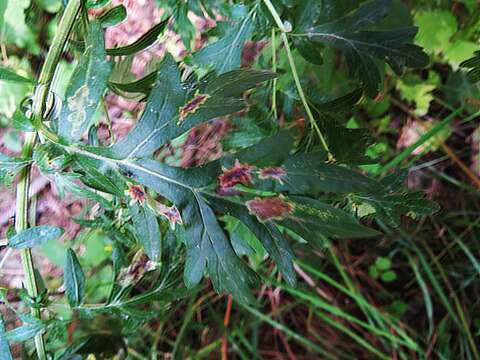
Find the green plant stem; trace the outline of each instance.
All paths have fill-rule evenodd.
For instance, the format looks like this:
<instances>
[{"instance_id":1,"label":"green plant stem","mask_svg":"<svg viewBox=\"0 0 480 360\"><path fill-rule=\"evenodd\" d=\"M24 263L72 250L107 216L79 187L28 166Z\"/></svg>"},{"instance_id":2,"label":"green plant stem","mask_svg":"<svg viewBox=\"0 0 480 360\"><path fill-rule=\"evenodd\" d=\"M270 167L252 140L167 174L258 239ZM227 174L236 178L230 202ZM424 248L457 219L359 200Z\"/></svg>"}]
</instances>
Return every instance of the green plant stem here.
<instances>
[{"instance_id":1,"label":"green plant stem","mask_svg":"<svg viewBox=\"0 0 480 360\"><path fill-rule=\"evenodd\" d=\"M68 37L81 6L81 0L70 0L64 12L51 46L41 70L33 101L33 120L35 124L41 122L56 67ZM29 166L21 171L17 185L16 200L16 211L15 230L18 233L28 228L28 216L29 194L31 167ZM33 260L32 254L30 249L21 249L21 256L25 277L26 288L29 296L34 298L38 296L38 287ZM27 132L22 152L22 158L31 158L37 137L37 132ZM46 359L46 354L44 341L42 335L37 335L34 340L38 358L42 360ZM32 308L31 312L34 317L41 318L41 313L39 308Z\"/></svg>"},{"instance_id":2,"label":"green plant stem","mask_svg":"<svg viewBox=\"0 0 480 360\"><path fill-rule=\"evenodd\" d=\"M275 72L277 71L276 47L276 43L275 39L276 37L275 28L272 28L271 42L272 52L272 71ZM272 109L275 120L278 121L277 103L276 99L277 87L277 78L274 78L272 83L273 87L272 94Z\"/></svg>"},{"instance_id":3,"label":"green plant stem","mask_svg":"<svg viewBox=\"0 0 480 360\"><path fill-rule=\"evenodd\" d=\"M281 37L287 54L287 56L297 90L298 93L310 123L317 133L319 137L321 143L323 147L327 153L329 162L334 160L333 155L329 149L328 145L324 136L318 126L316 122L309 106L302 87L300 81L294 60L289 42L288 41L287 34L288 32L283 23L278 13L273 5L270 0L262 0L268 9L271 14L281 33Z\"/></svg>"}]
</instances>

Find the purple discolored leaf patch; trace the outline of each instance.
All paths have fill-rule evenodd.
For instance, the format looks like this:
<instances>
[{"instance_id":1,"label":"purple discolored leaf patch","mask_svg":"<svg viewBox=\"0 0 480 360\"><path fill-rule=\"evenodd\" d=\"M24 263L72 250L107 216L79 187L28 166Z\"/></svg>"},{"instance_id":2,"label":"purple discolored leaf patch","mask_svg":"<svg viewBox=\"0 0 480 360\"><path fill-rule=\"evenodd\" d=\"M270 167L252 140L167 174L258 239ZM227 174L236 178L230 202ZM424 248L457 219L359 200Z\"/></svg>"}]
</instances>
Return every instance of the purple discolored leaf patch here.
<instances>
[{"instance_id":1,"label":"purple discolored leaf patch","mask_svg":"<svg viewBox=\"0 0 480 360\"><path fill-rule=\"evenodd\" d=\"M287 202L283 197L279 196L277 197L261 198L257 197L254 199L246 202L246 205L250 213L258 218L259 221L263 222L274 219L283 219L292 213L294 206L294 204Z\"/></svg>"},{"instance_id":2,"label":"purple discolored leaf patch","mask_svg":"<svg viewBox=\"0 0 480 360\"><path fill-rule=\"evenodd\" d=\"M198 110L199 107L206 102L206 101L210 96L206 94L198 94L191 100L189 102L179 109L179 123L183 121L189 114L193 113Z\"/></svg>"},{"instance_id":3,"label":"purple discolored leaf patch","mask_svg":"<svg viewBox=\"0 0 480 360\"><path fill-rule=\"evenodd\" d=\"M145 199L145 192L142 186L129 183L128 186L128 190L125 191L125 194L131 198L131 203L144 203Z\"/></svg>"},{"instance_id":4,"label":"purple discolored leaf patch","mask_svg":"<svg viewBox=\"0 0 480 360\"><path fill-rule=\"evenodd\" d=\"M285 168L281 167L265 167L267 168L262 168L259 172L259 178L264 180L267 179L272 179L276 180L280 182L280 184L283 184L282 179L286 174Z\"/></svg>"},{"instance_id":5,"label":"purple discolored leaf patch","mask_svg":"<svg viewBox=\"0 0 480 360\"><path fill-rule=\"evenodd\" d=\"M162 205L160 209L160 214L166 218L169 222L172 229L173 231L175 228L176 224L178 224L183 225L183 221L182 219L179 211L175 205L169 207Z\"/></svg>"},{"instance_id":6,"label":"purple discolored leaf patch","mask_svg":"<svg viewBox=\"0 0 480 360\"><path fill-rule=\"evenodd\" d=\"M242 192L234 188L226 188L218 187L216 193L221 196L234 196L242 194L240 193Z\"/></svg>"},{"instance_id":7,"label":"purple discolored leaf patch","mask_svg":"<svg viewBox=\"0 0 480 360\"><path fill-rule=\"evenodd\" d=\"M156 268L156 264L150 260L143 250L139 250L134 256L130 265L126 268L122 269L119 275L118 282L124 287L134 284L141 280L146 273L152 271Z\"/></svg>"},{"instance_id":8,"label":"purple discolored leaf patch","mask_svg":"<svg viewBox=\"0 0 480 360\"><path fill-rule=\"evenodd\" d=\"M227 189L232 187L238 184L247 185L251 182L252 178L252 174L253 166L247 164L243 164L236 160L234 165L232 168L224 170L222 174L219 177L220 189Z\"/></svg>"}]
</instances>

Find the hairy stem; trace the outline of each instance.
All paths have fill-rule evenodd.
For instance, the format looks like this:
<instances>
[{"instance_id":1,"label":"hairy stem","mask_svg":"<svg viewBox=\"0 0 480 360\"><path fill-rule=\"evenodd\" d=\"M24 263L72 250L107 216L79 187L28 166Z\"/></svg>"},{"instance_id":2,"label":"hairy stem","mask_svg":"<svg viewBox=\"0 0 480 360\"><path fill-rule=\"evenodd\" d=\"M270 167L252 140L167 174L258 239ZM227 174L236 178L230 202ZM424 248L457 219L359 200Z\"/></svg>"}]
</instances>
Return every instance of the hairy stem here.
<instances>
[{"instance_id":1,"label":"hairy stem","mask_svg":"<svg viewBox=\"0 0 480 360\"><path fill-rule=\"evenodd\" d=\"M58 61L81 6L81 0L70 0L64 12L51 46L41 70L33 101L33 120L38 123L42 121L42 116L44 112L50 88ZM28 228L28 221L29 189L31 168L28 166L20 172L17 186L16 199L16 211L15 230L18 233ZM21 256L23 267L25 274L25 283L27 291L30 297L34 298L38 296L38 287L33 260L32 254L30 249L21 249ZM22 151L22 158L31 158L37 137L37 132L28 132L25 138L25 142ZM42 335L37 335L34 340L38 358L42 360L46 359L46 354L44 341ZM34 317L41 318L40 308L32 308L31 312Z\"/></svg>"},{"instance_id":2,"label":"hairy stem","mask_svg":"<svg viewBox=\"0 0 480 360\"><path fill-rule=\"evenodd\" d=\"M281 33L281 38L287 53L287 56L297 90L298 93L306 113L310 123L317 133L319 137L321 143L328 155L328 158L331 162L333 159L333 155L330 151L327 143L324 136L318 126L316 122L309 106L302 87L300 81L294 60L289 42L288 43L287 32L288 32L283 23L278 13L273 5L270 0L263 0L263 1L271 14Z\"/></svg>"}]
</instances>

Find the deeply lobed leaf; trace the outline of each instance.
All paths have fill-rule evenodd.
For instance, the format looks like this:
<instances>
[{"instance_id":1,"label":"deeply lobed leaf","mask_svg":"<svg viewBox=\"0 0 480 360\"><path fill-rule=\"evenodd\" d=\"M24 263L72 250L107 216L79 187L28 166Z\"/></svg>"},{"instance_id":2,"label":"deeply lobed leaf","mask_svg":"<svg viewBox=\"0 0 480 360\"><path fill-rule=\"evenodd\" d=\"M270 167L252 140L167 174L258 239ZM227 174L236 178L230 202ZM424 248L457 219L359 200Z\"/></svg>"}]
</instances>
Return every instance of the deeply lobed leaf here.
<instances>
[{"instance_id":1,"label":"deeply lobed leaf","mask_svg":"<svg viewBox=\"0 0 480 360\"><path fill-rule=\"evenodd\" d=\"M399 75L405 67L422 68L428 64L429 58L420 47L412 44L417 31L416 27L404 27L392 29L374 28L386 15L392 4L392 0L372 0L362 4L355 10L341 17L333 17L319 24L306 23L300 30L300 36L306 36L311 42L326 44L341 50L344 54L351 73L361 80L368 95L375 96L379 90L378 86L381 81L380 74L375 59L383 60Z\"/></svg>"}]
</instances>

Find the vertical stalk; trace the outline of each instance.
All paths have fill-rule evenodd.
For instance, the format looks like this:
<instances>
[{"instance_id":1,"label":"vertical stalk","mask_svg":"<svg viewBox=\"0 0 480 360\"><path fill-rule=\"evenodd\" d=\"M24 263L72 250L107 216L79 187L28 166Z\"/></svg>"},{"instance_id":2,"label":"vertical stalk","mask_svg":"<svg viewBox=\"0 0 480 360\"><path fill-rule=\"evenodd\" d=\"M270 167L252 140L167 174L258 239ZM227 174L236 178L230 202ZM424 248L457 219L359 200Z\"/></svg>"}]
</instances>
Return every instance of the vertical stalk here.
<instances>
[{"instance_id":1,"label":"vertical stalk","mask_svg":"<svg viewBox=\"0 0 480 360\"><path fill-rule=\"evenodd\" d=\"M263 0L263 1L271 14L281 33L281 38L287 53L287 56L297 90L298 93L305 110L310 123L317 133L319 137L321 143L323 147L327 153L329 161L331 161L334 159L333 155L330 150L324 136L318 126L314 118L305 96L303 89L301 85L289 42L286 34L288 32L283 23L278 13L273 5L270 0Z\"/></svg>"},{"instance_id":2,"label":"vertical stalk","mask_svg":"<svg viewBox=\"0 0 480 360\"><path fill-rule=\"evenodd\" d=\"M57 64L81 6L81 0L70 0L61 19L51 46L41 70L33 101L33 119L35 123L41 122L53 78ZM15 230L18 233L28 228L28 212L29 198L30 176L31 169L30 166L22 170L19 176L16 195L16 209ZM25 274L25 284L29 296L34 298L38 296L38 286L35 275L35 271L32 254L30 249L21 249L21 256L23 267ZM36 141L37 134L35 131L26 133L25 141L22 151L22 157L27 158L31 158ZM41 360L46 360L46 354L44 341L42 335L37 335L34 340L38 358ZM34 317L41 318L40 308L32 308L31 312Z\"/></svg>"},{"instance_id":3,"label":"vertical stalk","mask_svg":"<svg viewBox=\"0 0 480 360\"><path fill-rule=\"evenodd\" d=\"M272 52L272 71L275 72L277 71L276 47L276 43L275 39L276 35L275 28L272 28L271 42ZM276 121L278 120L277 105L276 97L277 89L277 80L276 76L273 80L272 101L272 110Z\"/></svg>"}]
</instances>

